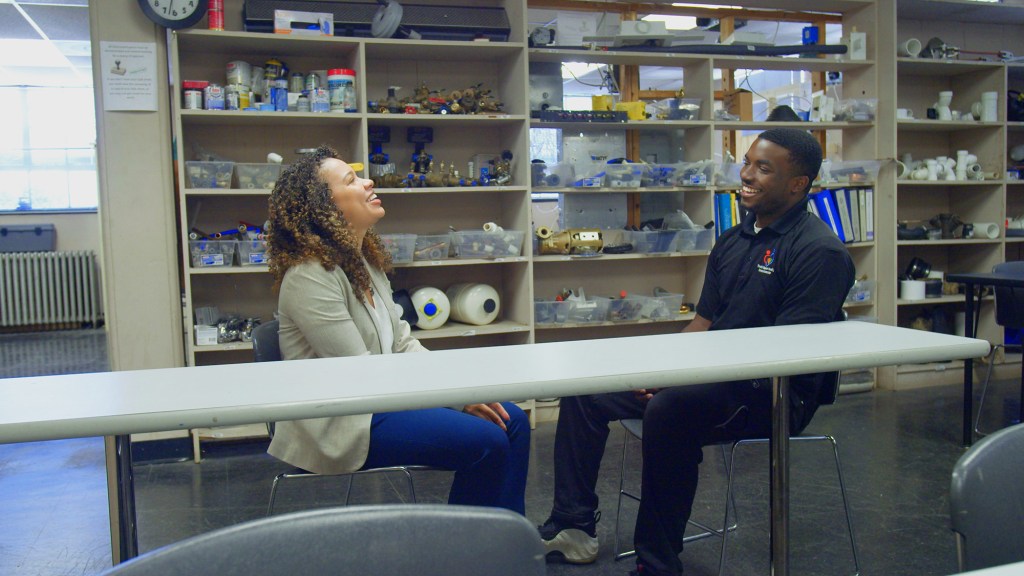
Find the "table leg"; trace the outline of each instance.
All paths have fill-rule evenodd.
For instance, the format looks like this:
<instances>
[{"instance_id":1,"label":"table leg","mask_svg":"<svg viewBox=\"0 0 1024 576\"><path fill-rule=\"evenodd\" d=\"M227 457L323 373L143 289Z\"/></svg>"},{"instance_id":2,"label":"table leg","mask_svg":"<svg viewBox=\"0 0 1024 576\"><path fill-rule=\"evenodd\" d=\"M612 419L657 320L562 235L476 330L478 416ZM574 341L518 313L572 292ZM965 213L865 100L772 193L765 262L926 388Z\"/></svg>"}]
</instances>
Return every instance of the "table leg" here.
<instances>
[{"instance_id":1,"label":"table leg","mask_svg":"<svg viewBox=\"0 0 1024 576\"><path fill-rule=\"evenodd\" d=\"M119 516L119 557L122 562L138 556L138 548L134 490L133 469L130 435L116 435L115 440L115 453L117 472L117 492Z\"/></svg>"},{"instance_id":2,"label":"table leg","mask_svg":"<svg viewBox=\"0 0 1024 576\"><path fill-rule=\"evenodd\" d=\"M789 437L789 377L773 377L773 397L772 404L773 423L770 441L771 464L770 491L771 498L770 515L771 528L770 535L770 547L771 575L776 576L787 576L789 564L788 544L789 530L788 516L789 504L789 468L788 459Z\"/></svg>"},{"instance_id":3,"label":"table leg","mask_svg":"<svg viewBox=\"0 0 1024 576\"><path fill-rule=\"evenodd\" d=\"M973 395L973 359L965 359L964 364L963 395L963 430L962 443L965 448L971 446L973 439L972 431ZM974 284L965 283L965 337L974 337L976 329L974 325Z\"/></svg>"}]
</instances>

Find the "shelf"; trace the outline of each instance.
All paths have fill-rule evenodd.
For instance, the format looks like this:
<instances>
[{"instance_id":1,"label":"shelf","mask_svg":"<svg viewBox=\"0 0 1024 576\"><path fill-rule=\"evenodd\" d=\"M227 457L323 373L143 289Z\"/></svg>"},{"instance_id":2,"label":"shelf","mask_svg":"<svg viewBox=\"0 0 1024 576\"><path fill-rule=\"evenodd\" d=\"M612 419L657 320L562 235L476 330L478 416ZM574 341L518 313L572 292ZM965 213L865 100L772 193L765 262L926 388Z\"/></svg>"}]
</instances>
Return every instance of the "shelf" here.
<instances>
[{"instance_id":1,"label":"shelf","mask_svg":"<svg viewBox=\"0 0 1024 576\"><path fill-rule=\"evenodd\" d=\"M523 43L490 41L455 41L421 40L413 41L402 39L362 38L365 45L367 59L406 60L410 59L423 60L441 60L465 62L489 62L498 63L518 57L524 47Z\"/></svg>"},{"instance_id":2,"label":"shelf","mask_svg":"<svg viewBox=\"0 0 1024 576\"><path fill-rule=\"evenodd\" d=\"M955 370L959 372L963 372L964 364L962 360L922 364L897 365L897 374L909 374L925 372L940 372L948 370Z\"/></svg>"},{"instance_id":3,"label":"shelf","mask_svg":"<svg viewBox=\"0 0 1024 576\"><path fill-rule=\"evenodd\" d=\"M857 10L874 5L871 0L821 0L813 3L813 11L818 12L840 14ZM750 9L798 11L806 11L810 7L805 0L747 0L742 3L743 8ZM720 0L696 0L686 3L696 5L707 5L721 7Z\"/></svg>"},{"instance_id":4,"label":"shelf","mask_svg":"<svg viewBox=\"0 0 1024 576\"><path fill-rule=\"evenodd\" d=\"M1006 124L1007 129L1011 131L1024 131L1024 122L1014 121L1007 121Z\"/></svg>"},{"instance_id":5,"label":"shelf","mask_svg":"<svg viewBox=\"0 0 1024 576\"><path fill-rule=\"evenodd\" d=\"M269 196L273 189L248 189L226 188L214 188L210 189L204 188L184 188L183 193L187 196Z\"/></svg>"},{"instance_id":6,"label":"shelf","mask_svg":"<svg viewBox=\"0 0 1024 576\"><path fill-rule=\"evenodd\" d=\"M784 71L788 70L818 72L841 71L850 71L874 66L875 62L871 60L853 60L829 58L805 58L791 57L714 55L712 60L714 68L739 69L758 69Z\"/></svg>"},{"instance_id":7,"label":"shelf","mask_svg":"<svg viewBox=\"0 0 1024 576\"><path fill-rule=\"evenodd\" d=\"M923 306L941 304L960 303L964 303L965 299L964 295L960 294L958 295L947 295L931 298L926 298L923 300L906 300L901 298L897 299L897 306Z\"/></svg>"},{"instance_id":8,"label":"shelf","mask_svg":"<svg viewBox=\"0 0 1024 576\"><path fill-rule=\"evenodd\" d=\"M970 187L994 185L1000 185L1007 182L1004 180L976 180L956 181L934 180L897 180L897 186L920 187Z\"/></svg>"},{"instance_id":9,"label":"shelf","mask_svg":"<svg viewBox=\"0 0 1024 576\"><path fill-rule=\"evenodd\" d=\"M212 345L205 345L201 346L192 344L192 349L196 353L219 352L241 350L252 350L253 346L251 342L246 342L238 341L228 343Z\"/></svg>"},{"instance_id":10,"label":"shelf","mask_svg":"<svg viewBox=\"0 0 1024 576\"><path fill-rule=\"evenodd\" d=\"M576 194L583 193L589 194L635 192L664 193L695 192L712 193L723 188L711 186L694 186L690 187L625 187L621 188L607 187L569 187L547 188L536 188L532 189L532 193ZM738 189L741 184L736 184L737 185L723 189L729 190Z\"/></svg>"},{"instance_id":11,"label":"shelf","mask_svg":"<svg viewBox=\"0 0 1024 576\"><path fill-rule=\"evenodd\" d=\"M578 62L602 64L665 66L666 67L683 67L709 61L709 56L692 54L676 54L649 52L605 50L595 50L560 48L531 48L528 55L531 62Z\"/></svg>"},{"instance_id":12,"label":"shelf","mask_svg":"<svg viewBox=\"0 0 1024 576\"><path fill-rule=\"evenodd\" d=\"M923 75L948 77L1001 68L1005 66L1002 62L996 62L953 60L941 60L937 59L901 57L897 60L898 75ZM974 2L976 6L982 5Z\"/></svg>"},{"instance_id":13,"label":"shelf","mask_svg":"<svg viewBox=\"0 0 1024 576\"><path fill-rule=\"evenodd\" d=\"M460 259L454 258L442 260L422 261L416 261L409 263L398 263L394 264L394 268L416 268L427 267L460 266L488 264L499 264L522 263L527 262L528 258L524 256L489 259Z\"/></svg>"},{"instance_id":14,"label":"shelf","mask_svg":"<svg viewBox=\"0 0 1024 576\"><path fill-rule=\"evenodd\" d=\"M507 114L501 113L491 114L392 114L368 113L364 115L370 124L377 125L396 125L403 126L413 124L420 124L429 123L435 126L445 124L464 126L469 126L482 124L499 125L517 124L524 122L527 116L520 114Z\"/></svg>"},{"instance_id":15,"label":"shelf","mask_svg":"<svg viewBox=\"0 0 1024 576\"><path fill-rule=\"evenodd\" d=\"M872 248L876 245L874 241L863 241L865 242L860 242L846 243L845 245L847 249Z\"/></svg>"},{"instance_id":16,"label":"shelf","mask_svg":"<svg viewBox=\"0 0 1024 576\"><path fill-rule=\"evenodd\" d=\"M534 256L533 261L538 264L551 263L577 262L596 261L623 260L636 260L670 258L695 257L707 256L710 252L709 250L693 250L695 251L677 252L653 253L635 254L637 253L619 254L602 254L598 256L588 257L569 255L550 255Z\"/></svg>"},{"instance_id":17,"label":"shelf","mask_svg":"<svg viewBox=\"0 0 1024 576\"><path fill-rule=\"evenodd\" d=\"M574 131L613 130L684 130L690 128L707 128L712 125L712 121L690 120L648 120L621 122L547 122L536 119L531 119L530 128L548 128Z\"/></svg>"},{"instance_id":18,"label":"shelf","mask_svg":"<svg viewBox=\"0 0 1024 576\"><path fill-rule=\"evenodd\" d=\"M946 20L951 22L1001 24L1019 24L1024 23L1024 5L1013 3L991 3L965 0L900 0L897 4L897 13L899 18L904 19L933 20Z\"/></svg>"},{"instance_id":19,"label":"shelf","mask_svg":"<svg viewBox=\"0 0 1024 576\"><path fill-rule=\"evenodd\" d=\"M1001 242L1003 238L996 238L994 239L951 239L929 240L903 240L897 241L897 246L901 247L906 246L953 246L970 245L997 244Z\"/></svg>"},{"instance_id":20,"label":"shelf","mask_svg":"<svg viewBox=\"0 0 1024 576\"><path fill-rule=\"evenodd\" d=\"M874 126L874 122L778 122L756 121L715 121L714 130L765 130L778 127L800 129L813 131L847 129L866 129Z\"/></svg>"},{"instance_id":21,"label":"shelf","mask_svg":"<svg viewBox=\"0 0 1024 576\"><path fill-rule=\"evenodd\" d=\"M679 314L676 318L659 320L644 319L629 321L612 321L581 323L566 323L536 324L535 330L554 330L567 329L590 328L608 327L631 326L646 324L659 324L691 321L696 317L695 313Z\"/></svg>"},{"instance_id":22,"label":"shelf","mask_svg":"<svg viewBox=\"0 0 1024 576\"><path fill-rule=\"evenodd\" d=\"M468 193L472 194L489 193L521 193L526 190L526 186L470 186L468 187L433 187L411 188L375 188L375 192L380 196L396 195L425 194L464 194Z\"/></svg>"},{"instance_id":23,"label":"shelf","mask_svg":"<svg viewBox=\"0 0 1024 576\"><path fill-rule=\"evenodd\" d=\"M427 330L414 329L411 334L420 341L433 339L467 337L525 332L529 331L529 326L506 320L502 320L491 324L480 326L470 325L452 321L437 329Z\"/></svg>"},{"instance_id":24,"label":"shelf","mask_svg":"<svg viewBox=\"0 0 1024 576\"><path fill-rule=\"evenodd\" d=\"M201 268L189 267L188 270L189 275L213 275L236 274L265 274L270 272L268 266L256 265L251 266L218 266Z\"/></svg>"},{"instance_id":25,"label":"shelf","mask_svg":"<svg viewBox=\"0 0 1024 576\"><path fill-rule=\"evenodd\" d=\"M947 132L969 130L990 129L1003 127L1003 123L999 122L959 121L944 121L925 119L914 119L912 120L897 120L897 126L898 130L903 131L928 132Z\"/></svg>"},{"instance_id":26,"label":"shelf","mask_svg":"<svg viewBox=\"0 0 1024 576\"><path fill-rule=\"evenodd\" d=\"M180 117L183 125L254 126L290 126L294 127L309 126L322 127L326 124L351 127L357 127L364 115L359 113L341 113L269 112L226 110L181 110Z\"/></svg>"}]
</instances>

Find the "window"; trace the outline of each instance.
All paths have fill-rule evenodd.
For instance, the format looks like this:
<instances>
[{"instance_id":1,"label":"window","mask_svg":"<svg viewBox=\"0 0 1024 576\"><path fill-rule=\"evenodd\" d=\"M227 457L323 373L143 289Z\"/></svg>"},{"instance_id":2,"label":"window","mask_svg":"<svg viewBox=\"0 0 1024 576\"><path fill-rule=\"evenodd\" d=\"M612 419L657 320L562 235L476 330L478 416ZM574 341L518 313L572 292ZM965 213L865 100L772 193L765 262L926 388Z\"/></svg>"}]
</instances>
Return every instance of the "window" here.
<instances>
[{"instance_id":1,"label":"window","mask_svg":"<svg viewBox=\"0 0 1024 576\"><path fill-rule=\"evenodd\" d=\"M92 87L1 86L0 91L0 106L5 127L0 132L0 211L43 211L95 210L98 204L98 186L96 168L96 131Z\"/></svg>"}]
</instances>

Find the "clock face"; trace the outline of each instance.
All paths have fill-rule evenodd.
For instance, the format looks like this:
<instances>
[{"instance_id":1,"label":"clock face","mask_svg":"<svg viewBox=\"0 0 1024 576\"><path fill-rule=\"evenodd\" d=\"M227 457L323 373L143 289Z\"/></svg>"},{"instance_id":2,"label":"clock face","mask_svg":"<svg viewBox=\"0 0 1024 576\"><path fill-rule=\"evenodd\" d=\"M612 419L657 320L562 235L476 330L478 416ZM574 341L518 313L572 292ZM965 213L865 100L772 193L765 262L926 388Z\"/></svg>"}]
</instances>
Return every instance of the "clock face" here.
<instances>
[{"instance_id":1,"label":"clock face","mask_svg":"<svg viewBox=\"0 0 1024 576\"><path fill-rule=\"evenodd\" d=\"M207 12L207 0L138 0L139 5L146 16L156 23L167 28L176 29L186 28L195 25Z\"/></svg>"}]
</instances>

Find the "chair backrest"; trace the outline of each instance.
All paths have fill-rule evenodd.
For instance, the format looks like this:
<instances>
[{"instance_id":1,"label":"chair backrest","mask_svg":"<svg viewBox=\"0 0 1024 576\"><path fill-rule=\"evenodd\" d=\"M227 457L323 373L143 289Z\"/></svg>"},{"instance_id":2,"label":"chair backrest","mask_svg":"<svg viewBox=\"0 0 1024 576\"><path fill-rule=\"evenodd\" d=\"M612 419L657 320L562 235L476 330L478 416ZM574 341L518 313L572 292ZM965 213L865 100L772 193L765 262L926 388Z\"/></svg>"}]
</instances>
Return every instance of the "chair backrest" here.
<instances>
[{"instance_id":1,"label":"chair backrest","mask_svg":"<svg viewBox=\"0 0 1024 576\"><path fill-rule=\"evenodd\" d=\"M323 509L269 517L209 532L149 552L104 572L106 576L154 576L187 574L191 576L249 576L256 574L346 575L391 574L395 575L448 576L455 574L485 573L491 576L543 576L546 570L545 552L536 528L522 516L504 509L448 505L399 505L394 504Z\"/></svg>"},{"instance_id":2,"label":"chair backrest","mask_svg":"<svg viewBox=\"0 0 1024 576\"><path fill-rule=\"evenodd\" d=\"M261 324L253 329L252 336L254 356L256 362L279 361L282 359L278 336L279 326L279 321L275 319L266 323Z\"/></svg>"},{"instance_id":3,"label":"chair backrest","mask_svg":"<svg viewBox=\"0 0 1024 576\"><path fill-rule=\"evenodd\" d=\"M1010 287L995 287L995 307L996 321L999 325L1010 328L1024 328L1024 290ZM993 267L993 272L1004 274L1024 277L1024 261L1011 261L998 264Z\"/></svg>"},{"instance_id":4,"label":"chair backrest","mask_svg":"<svg viewBox=\"0 0 1024 576\"><path fill-rule=\"evenodd\" d=\"M952 528L958 535L958 553L961 570L973 570L1015 562L1024 561L1024 456L1024 424L1018 424L985 437L961 456L952 472L950 499Z\"/></svg>"}]
</instances>

